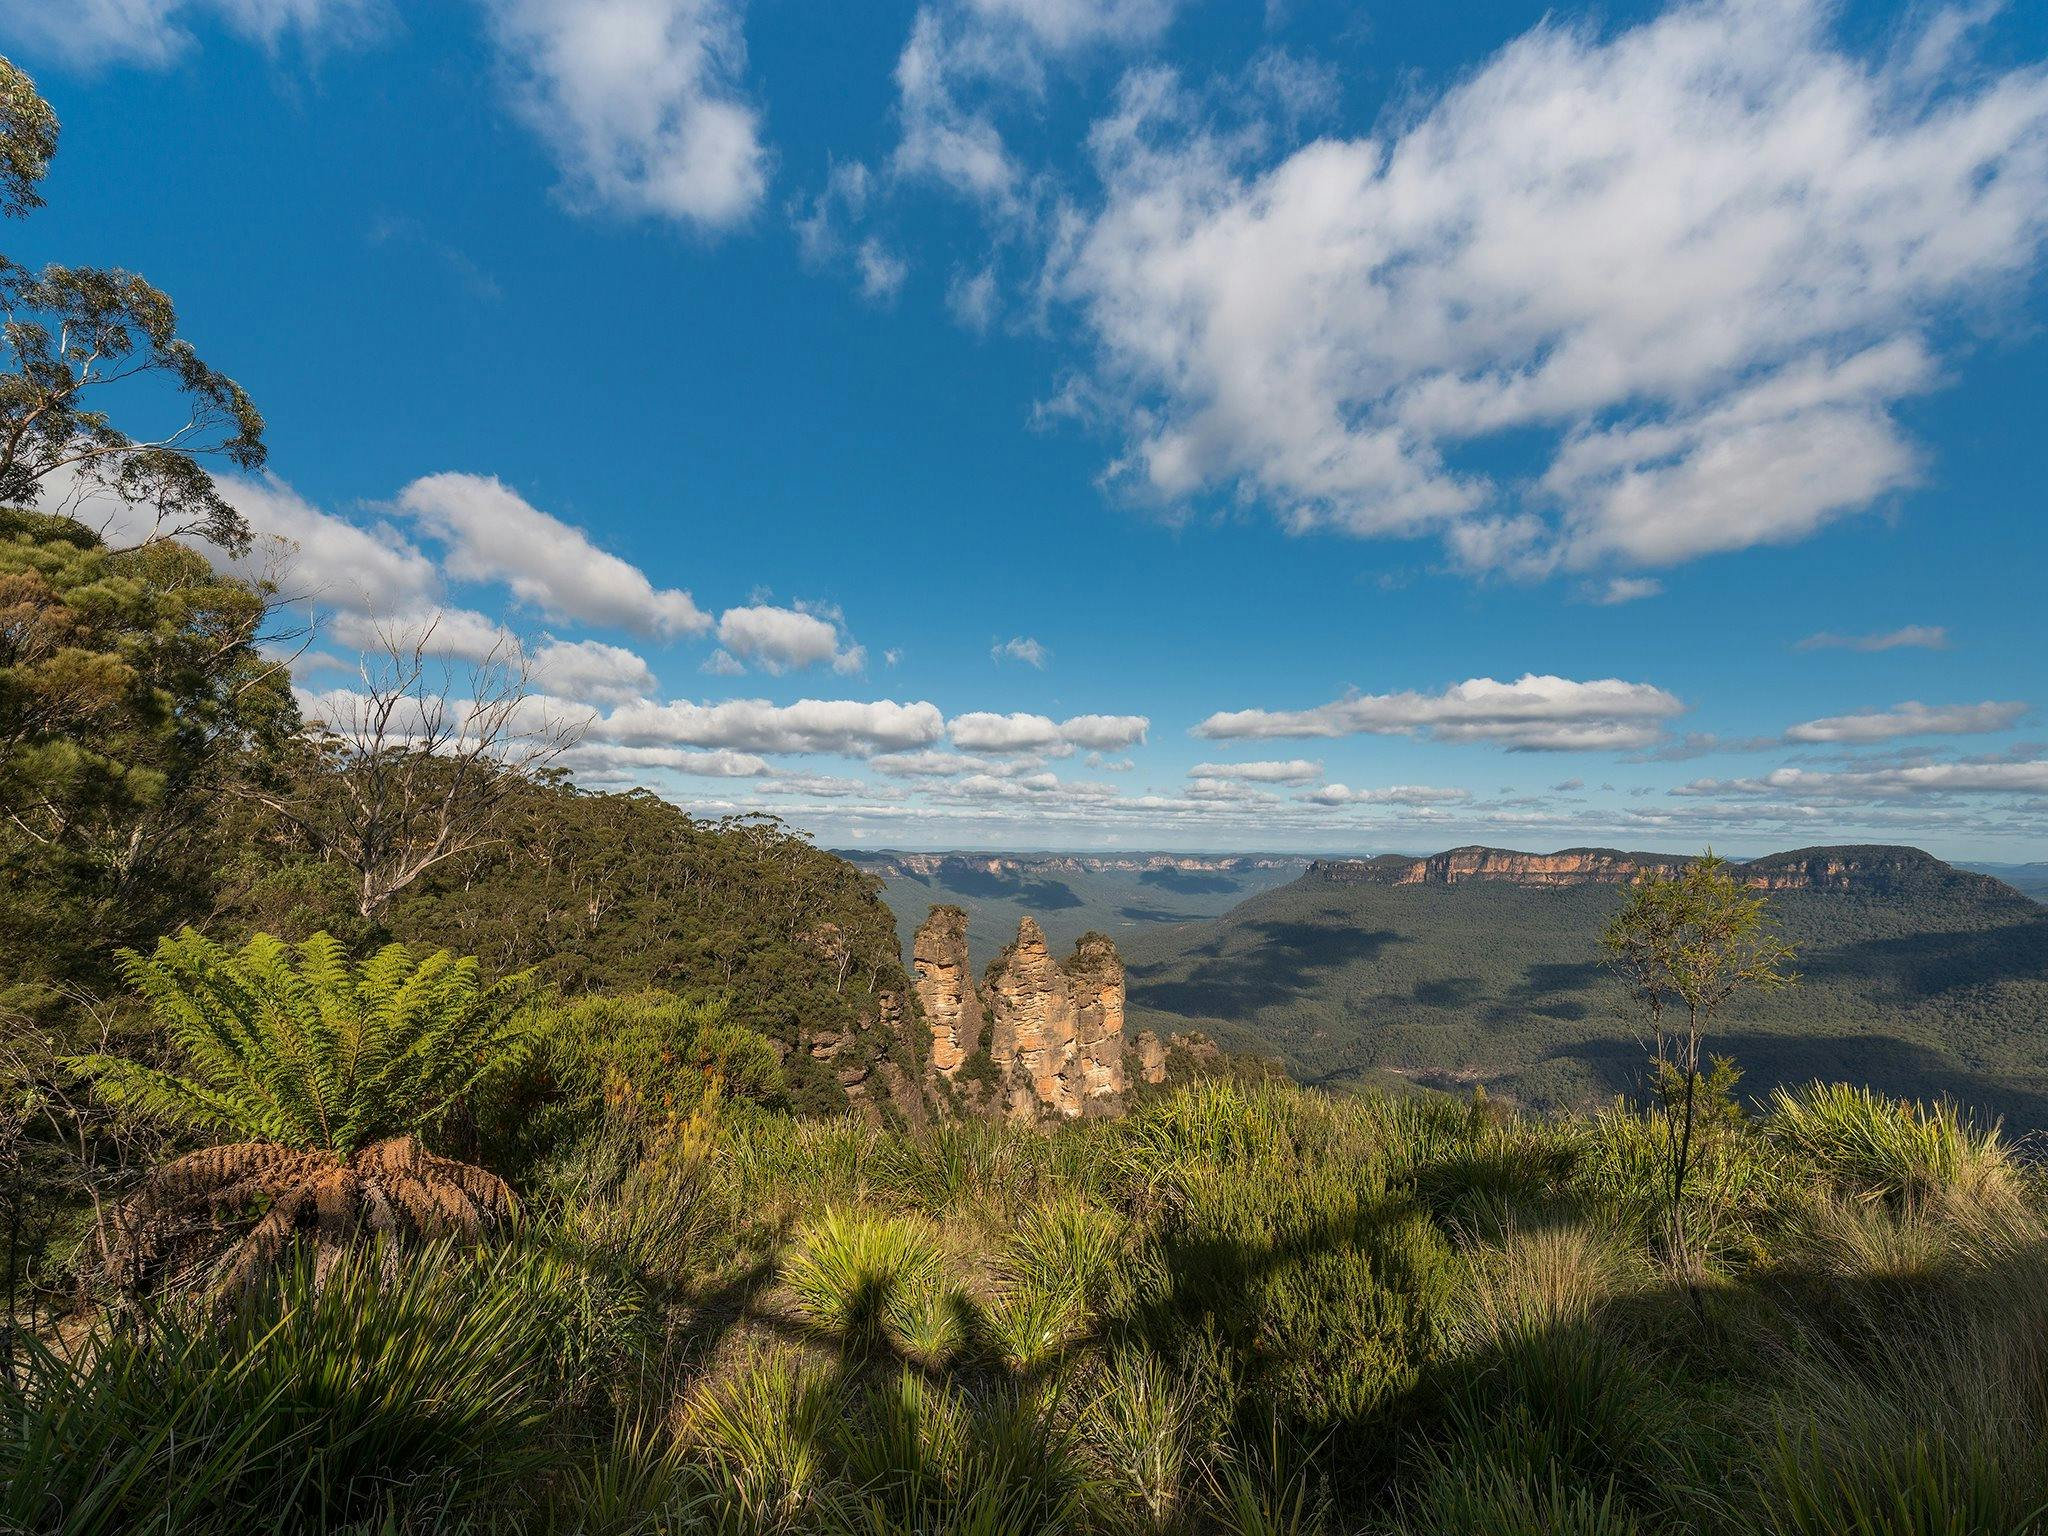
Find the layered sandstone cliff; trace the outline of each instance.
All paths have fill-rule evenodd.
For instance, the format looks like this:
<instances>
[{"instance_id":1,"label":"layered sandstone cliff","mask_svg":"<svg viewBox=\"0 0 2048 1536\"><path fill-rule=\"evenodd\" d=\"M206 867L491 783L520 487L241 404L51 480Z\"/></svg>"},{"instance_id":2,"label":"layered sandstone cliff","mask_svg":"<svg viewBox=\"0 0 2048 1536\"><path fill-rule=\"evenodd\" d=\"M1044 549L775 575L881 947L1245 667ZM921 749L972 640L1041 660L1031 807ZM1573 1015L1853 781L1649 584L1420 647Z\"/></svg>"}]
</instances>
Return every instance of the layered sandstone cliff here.
<instances>
[{"instance_id":1,"label":"layered sandstone cliff","mask_svg":"<svg viewBox=\"0 0 2048 1536\"><path fill-rule=\"evenodd\" d=\"M1392 855L1360 860L1320 860L1310 866L1307 878L1345 884L1448 885L1477 881L1559 887L1593 884L1627 884L1641 876L1668 877L1681 872L1693 862L1687 857L1580 847L1542 855L1476 846L1457 848L1421 859ZM1730 865L1730 873L1747 885L1761 889L1884 893L1903 883L1936 879L1983 882L1985 878L1958 871L1917 849L1883 846L1802 849Z\"/></svg>"},{"instance_id":2,"label":"layered sandstone cliff","mask_svg":"<svg viewBox=\"0 0 2048 1536\"><path fill-rule=\"evenodd\" d=\"M913 944L914 987L931 1036L931 1071L973 1100L1017 1118L1067 1117L1110 1111L1120 1105L1127 1087L1123 1059L1125 984L1123 965L1111 941L1099 934L1084 935L1067 961L1055 961L1038 924L1027 916L1020 924L1017 939L996 958L977 987L968 962L965 914L957 907L939 906L918 930ZM984 1050L992 1073L974 1071L974 1058Z\"/></svg>"}]
</instances>

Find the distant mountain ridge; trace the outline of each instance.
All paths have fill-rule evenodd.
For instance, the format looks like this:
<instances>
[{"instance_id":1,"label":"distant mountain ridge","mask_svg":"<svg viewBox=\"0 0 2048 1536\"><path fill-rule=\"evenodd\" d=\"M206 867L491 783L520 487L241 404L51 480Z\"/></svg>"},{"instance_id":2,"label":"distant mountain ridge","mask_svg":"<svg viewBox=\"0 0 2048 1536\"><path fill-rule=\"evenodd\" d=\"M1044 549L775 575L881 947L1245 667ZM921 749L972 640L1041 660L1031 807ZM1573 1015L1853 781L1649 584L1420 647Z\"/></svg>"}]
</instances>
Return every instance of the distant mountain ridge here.
<instances>
[{"instance_id":1,"label":"distant mountain ridge","mask_svg":"<svg viewBox=\"0 0 2048 1536\"><path fill-rule=\"evenodd\" d=\"M1261 892L1210 919L1132 929L1117 940L1127 963L1130 1027L1205 1034L1226 1047L1278 1056L1296 1079L1330 1085L1420 1083L1466 1091L1473 1082L1529 1106L1586 1107L1642 1085L1640 1011L1607 969L1599 937L1636 874L1684 869L1686 856L1583 847L1542 854L1470 846L1423 857L1317 860L1296 880ZM1903 846L1847 845L1795 849L1737 863L1737 874L1770 892L1772 915L1797 950L1798 987L1739 998L1718 1019L1713 1046L1738 1058L1752 1093L1818 1078L1866 1083L1892 1096L1951 1097L2006 1117L2012 1130L2048 1130L2048 910L2007 883Z\"/></svg>"},{"instance_id":2,"label":"distant mountain ridge","mask_svg":"<svg viewBox=\"0 0 2048 1536\"><path fill-rule=\"evenodd\" d=\"M1418 859L1392 854L1361 860L1316 860L1303 878L1335 884L1448 885L1477 880L1550 887L1629 883L1641 876L1671 877L1695 862L1688 856L1581 847L1540 854L1470 844ZM1859 891L1874 893L1924 889L1932 882L1989 895L1994 889L2023 894L1993 876L1956 868L1915 847L1887 845L1814 846L1730 863L1731 872L1749 886L1770 890Z\"/></svg>"},{"instance_id":3,"label":"distant mountain ridge","mask_svg":"<svg viewBox=\"0 0 2048 1536\"><path fill-rule=\"evenodd\" d=\"M934 852L850 851L839 856L885 877L893 874L929 878L956 868L988 875L1122 873L1142 873L1165 870L1189 873L1238 873L1251 870L1301 869L1311 861L1304 855L1256 855L1211 856L1164 853L1141 853L1096 855L1056 853L1032 854L992 854L961 852Z\"/></svg>"}]
</instances>

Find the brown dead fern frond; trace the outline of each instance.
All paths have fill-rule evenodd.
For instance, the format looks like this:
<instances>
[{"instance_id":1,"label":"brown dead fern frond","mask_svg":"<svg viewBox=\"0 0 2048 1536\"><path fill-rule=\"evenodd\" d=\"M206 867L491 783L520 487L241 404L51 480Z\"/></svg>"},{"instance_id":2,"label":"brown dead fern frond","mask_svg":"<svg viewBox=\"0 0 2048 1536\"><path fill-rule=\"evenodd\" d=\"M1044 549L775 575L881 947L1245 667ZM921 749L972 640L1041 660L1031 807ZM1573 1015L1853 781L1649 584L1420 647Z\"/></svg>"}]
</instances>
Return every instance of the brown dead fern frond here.
<instances>
[{"instance_id":1,"label":"brown dead fern frond","mask_svg":"<svg viewBox=\"0 0 2048 1536\"><path fill-rule=\"evenodd\" d=\"M115 1213L110 1258L112 1277L123 1290L133 1293L213 1283L228 1292L242 1287L277 1263L295 1242L311 1242L323 1272L348 1243L360 1237L477 1239L512 1219L517 1203L508 1185L483 1169L432 1153L410 1135L380 1140L348 1156L329 1150L294 1150L267 1143L241 1143L202 1149L158 1167Z\"/></svg>"}]
</instances>

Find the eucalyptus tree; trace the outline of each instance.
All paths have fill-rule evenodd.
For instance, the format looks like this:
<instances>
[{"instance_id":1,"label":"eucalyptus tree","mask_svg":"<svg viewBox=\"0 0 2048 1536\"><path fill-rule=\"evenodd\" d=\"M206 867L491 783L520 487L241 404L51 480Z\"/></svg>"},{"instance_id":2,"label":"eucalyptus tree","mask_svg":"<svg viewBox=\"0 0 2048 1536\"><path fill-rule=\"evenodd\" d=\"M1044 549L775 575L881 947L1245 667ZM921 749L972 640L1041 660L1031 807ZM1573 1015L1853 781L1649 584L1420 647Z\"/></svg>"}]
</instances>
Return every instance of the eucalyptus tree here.
<instances>
[{"instance_id":1,"label":"eucalyptus tree","mask_svg":"<svg viewBox=\"0 0 2048 1536\"><path fill-rule=\"evenodd\" d=\"M40 505L62 509L131 542L178 536L199 536L234 554L247 551L251 532L207 467L212 462L250 473L265 465L264 420L245 391L181 336L170 297L135 273L120 269L48 265L36 271L0 254L0 505ZM0 215L21 218L43 204L40 187L58 145L58 120L27 74L0 57ZM177 401L158 426L132 432L115 421L110 405L116 399Z\"/></svg>"}]
</instances>

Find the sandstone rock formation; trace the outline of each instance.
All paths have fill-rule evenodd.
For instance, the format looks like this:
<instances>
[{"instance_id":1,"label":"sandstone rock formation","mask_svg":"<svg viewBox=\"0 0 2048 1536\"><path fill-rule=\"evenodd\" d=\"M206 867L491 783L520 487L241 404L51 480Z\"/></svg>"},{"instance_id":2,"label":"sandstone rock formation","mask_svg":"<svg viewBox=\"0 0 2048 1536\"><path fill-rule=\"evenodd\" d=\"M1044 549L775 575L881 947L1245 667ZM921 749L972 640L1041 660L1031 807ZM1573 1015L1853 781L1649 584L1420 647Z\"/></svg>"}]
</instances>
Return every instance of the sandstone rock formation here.
<instances>
[{"instance_id":1,"label":"sandstone rock formation","mask_svg":"<svg viewBox=\"0 0 2048 1536\"><path fill-rule=\"evenodd\" d=\"M914 986L931 1033L931 1064L934 1070L950 1079L969 1055L981 1046L984 1016L981 1000L969 967L966 912L956 906L934 906L925 924L916 933L913 948Z\"/></svg>"},{"instance_id":2,"label":"sandstone rock formation","mask_svg":"<svg viewBox=\"0 0 2048 1536\"><path fill-rule=\"evenodd\" d=\"M1167 1049L1155 1032L1148 1029L1140 1032L1135 1042L1140 1078L1144 1083L1155 1085L1163 1083L1167 1065Z\"/></svg>"},{"instance_id":3,"label":"sandstone rock formation","mask_svg":"<svg viewBox=\"0 0 2048 1536\"><path fill-rule=\"evenodd\" d=\"M1111 940L1099 934L1084 935L1067 961L1054 961L1038 923L1027 917L1020 922L1017 939L995 959L977 988L967 962L966 916L958 907L938 906L918 930L912 947L916 994L932 1037L931 1070L971 1099L1020 1119L1107 1112L1120 1106L1126 1089L1123 1055L1125 984L1123 965ZM962 1071L984 1049L995 1076L992 1086Z\"/></svg>"}]
</instances>

